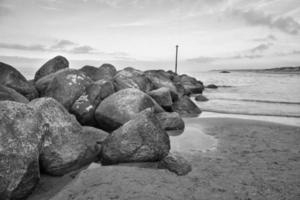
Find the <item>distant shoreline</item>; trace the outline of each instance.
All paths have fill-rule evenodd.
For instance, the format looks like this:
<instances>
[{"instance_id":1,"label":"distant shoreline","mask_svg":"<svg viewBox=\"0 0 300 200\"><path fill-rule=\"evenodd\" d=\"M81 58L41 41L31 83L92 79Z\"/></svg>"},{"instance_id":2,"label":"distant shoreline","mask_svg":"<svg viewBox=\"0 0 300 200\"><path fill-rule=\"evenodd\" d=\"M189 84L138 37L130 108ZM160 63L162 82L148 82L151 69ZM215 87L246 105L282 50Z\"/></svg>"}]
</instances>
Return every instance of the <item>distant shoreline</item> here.
<instances>
[{"instance_id":1,"label":"distant shoreline","mask_svg":"<svg viewBox=\"0 0 300 200\"><path fill-rule=\"evenodd\" d=\"M267 73L284 73L282 74L291 73L295 73L300 74L300 66L296 67L280 67L276 68L260 69L229 69L211 70L212 71L221 72L225 71L230 73L231 72L250 72Z\"/></svg>"}]
</instances>

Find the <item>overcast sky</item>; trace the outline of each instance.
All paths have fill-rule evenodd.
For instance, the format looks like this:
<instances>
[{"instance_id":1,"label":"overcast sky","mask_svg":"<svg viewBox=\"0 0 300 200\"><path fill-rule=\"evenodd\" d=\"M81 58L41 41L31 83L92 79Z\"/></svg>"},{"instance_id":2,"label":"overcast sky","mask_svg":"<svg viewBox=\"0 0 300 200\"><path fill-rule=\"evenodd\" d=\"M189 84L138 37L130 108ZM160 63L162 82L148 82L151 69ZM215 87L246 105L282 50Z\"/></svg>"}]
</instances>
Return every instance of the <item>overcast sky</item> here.
<instances>
[{"instance_id":1,"label":"overcast sky","mask_svg":"<svg viewBox=\"0 0 300 200\"><path fill-rule=\"evenodd\" d=\"M56 55L66 56L74 67L86 64L99 65L103 62L110 62L123 67L129 65L143 69L148 68L166 68L173 67L175 50L175 45L179 44L179 51L180 67L186 71L207 70L221 68L261 68L294 65L300 65L300 0L0 0L0 60L22 68L33 67L38 68L44 61Z\"/></svg>"}]
</instances>

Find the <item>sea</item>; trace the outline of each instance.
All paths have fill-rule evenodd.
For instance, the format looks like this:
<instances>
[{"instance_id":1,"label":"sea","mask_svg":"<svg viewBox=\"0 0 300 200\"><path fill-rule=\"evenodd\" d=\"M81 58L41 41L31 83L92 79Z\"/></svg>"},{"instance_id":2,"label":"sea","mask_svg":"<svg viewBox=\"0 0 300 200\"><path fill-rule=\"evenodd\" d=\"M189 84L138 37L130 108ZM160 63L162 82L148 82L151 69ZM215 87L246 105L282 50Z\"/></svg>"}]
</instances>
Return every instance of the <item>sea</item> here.
<instances>
[{"instance_id":1,"label":"sea","mask_svg":"<svg viewBox=\"0 0 300 200\"><path fill-rule=\"evenodd\" d=\"M198 72L190 74L200 80L206 85L213 84L220 86L216 89L205 89L203 95L207 97L210 100L206 102L201 102L193 101L199 106L203 112L199 117L222 117L241 118L268 121L280 123L297 126L300 126L300 73L280 73L256 71L232 71L229 73L221 73L218 71L209 71L207 72Z\"/></svg>"}]
</instances>

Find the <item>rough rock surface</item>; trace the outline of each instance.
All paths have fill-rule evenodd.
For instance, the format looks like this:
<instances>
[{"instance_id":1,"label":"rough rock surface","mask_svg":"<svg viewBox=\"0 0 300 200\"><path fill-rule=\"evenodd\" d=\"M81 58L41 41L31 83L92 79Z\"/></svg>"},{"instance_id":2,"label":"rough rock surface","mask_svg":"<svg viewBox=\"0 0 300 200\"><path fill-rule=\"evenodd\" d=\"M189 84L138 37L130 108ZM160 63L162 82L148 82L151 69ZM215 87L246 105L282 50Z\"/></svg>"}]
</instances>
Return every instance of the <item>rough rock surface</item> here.
<instances>
[{"instance_id":1,"label":"rough rock surface","mask_svg":"<svg viewBox=\"0 0 300 200\"><path fill-rule=\"evenodd\" d=\"M0 104L0 199L6 200L13 199L24 199L32 192L40 177L39 168L39 162L38 160L40 148L43 141L43 136L47 130L47 126L43 126L41 123L41 116L35 113L34 110L25 104L11 101L1 101Z\"/></svg>"},{"instance_id":2,"label":"rough rock surface","mask_svg":"<svg viewBox=\"0 0 300 200\"><path fill-rule=\"evenodd\" d=\"M201 112L201 110L192 102L188 96L184 96L177 101L173 103L173 107L172 105L174 111L179 113L180 115L185 116L196 116L200 114Z\"/></svg>"},{"instance_id":3,"label":"rough rock surface","mask_svg":"<svg viewBox=\"0 0 300 200\"><path fill-rule=\"evenodd\" d=\"M180 76L180 81L184 88L187 93L195 94L199 94L199 93L201 94L204 89L204 86L202 82L197 80L194 78L190 76L186 75L180 75L179 78Z\"/></svg>"},{"instance_id":4,"label":"rough rock surface","mask_svg":"<svg viewBox=\"0 0 300 200\"><path fill-rule=\"evenodd\" d=\"M183 119L180 116L177 112L171 112L173 113L165 112L160 112L162 113L157 113L156 116L158 119L163 129L168 131L171 130L184 130L185 126Z\"/></svg>"},{"instance_id":5,"label":"rough rock surface","mask_svg":"<svg viewBox=\"0 0 300 200\"><path fill-rule=\"evenodd\" d=\"M9 101L14 101L22 103L27 103L29 102L28 99L19 93L17 92L13 89L0 84L0 101L8 100Z\"/></svg>"},{"instance_id":6,"label":"rough rock surface","mask_svg":"<svg viewBox=\"0 0 300 200\"><path fill-rule=\"evenodd\" d=\"M171 92L170 89L166 87L163 87L149 92L148 91L148 95L152 97L155 101L167 111L171 111L172 109L173 100L172 102Z\"/></svg>"},{"instance_id":7,"label":"rough rock surface","mask_svg":"<svg viewBox=\"0 0 300 200\"><path fill-rule=\"evenodd\" d=\"M64 69L66 70L61 70L53 74L51 74L40 79L36 84L37 88L39 91L41 96L46 97L51 97L55 99L63 105L69 110L73 104L84 92L87 86L89 86L93 81L82 72L77 70L71 69Z\"/></svg>"},{"instance_id":8,"label":"rough rock surface","mask_svg":"<svg viewBox=\"0 0 300 200\"><path fill-rule=\"evenodd\" d=\"M7 64L0 62L0 84L4 85L15 90L30 100L36 98L38 95L38 93L35 87L27 81L25 77L17 70L13 67Z\"/></svg>"},{"instance_id":9,"label":"rough rock surface","mask_svg":"<svg viewBox=\"0 0 300 200\"><path fill-rule=\"evenodd\" d=\"M32 101L27 105L31 106L37 113L41 113L43 119L43 123L49 125L49 133L45 139L40 156L41 170L49 174L54 175L62 175L73 170L77 169L86 164L92 162L96 155L91 155L89 146L85 142L85 136L82 129L81 125L77 122L75 116L69 114L67 110L59 103L55 99L49 98L40 98ZM95 154L99 154L96 151Z\"/></svg>"},{"instance_id":10,"label":"rough rock surface","mask_svg":"<svg viewBox=\"0 0 300 200\"><path fill-rule=\"evenodd\" d=\"M157 112L163 112L163 109L148 95L144 93L139 90L130 88L131 89L127 89L121 90L111 95L102 101L97 108L95 113L95 117L97 122L97 126L98 126L102 129L110 132L118 128L128 121L134 118L138 113L147 108L153 108Z\"/></svg>"},{"instance_id":11,"label":"rough rock surface","mask_svg":"<svg viewBox=\"0 0 300 200\"><path fill-rule=\"evenodd\" d=\"M195 98L196 101L205 102L203 101L208 101L208 98L201 94L199 96L198 94Z\"/></svg>"},{"instance_id":12,"label":"rough rock surface","mask_svg":"<svg viewBox=\"0 0 300 200\"><path fill-rule=\"evenodd\" d=\"M158 167L158 168L167 169L172 172L180 176L188 174L192 169L192 167L190 163L183 157L176 153L169 153L164 159L159 162Z\"/></svg>"},{"instance_id":13,"label":"rough rock surface","mask_svg":"<svg viewBox=\"0 0 300 200\"><path fill-rule=\"evenodd\" d=\"M100 70L97 68L93 66L85 65L87 66L85 66L78 70L84 72L90 79L94 81L99 81L97 80L103 79L103 75L102 75Z\"/></svg>"},{"instance_id":14,"label":"rough rock surface","mask_svg":"<svg viewBox=\"0 0 300 200\"><path fill-rule=\"evenodd\" d=\"M117 72L115 66L111 65L113 64L108 64L106 63L102 65L99 68L100 73L98 74L101 74L101 78L98 80L102 79L106 79L110 80L111 79L115 76Z\"/></svg>"},{"instance_id":15,"label":"rough rock surface","mask_svg":"<svg viewBox=\"0 0 300 200\"><path fill-rule=\"evenodd\" d=\"M102 162L107 163L136 162L158 161L164 158L168 153L170 149L170 142L169 137L165 131L163 130L154 114L150 109L146 109L140 113L133 119L124 124L123 126L111 133L103 143L102 158Z\"/></svg>"},{"instance_id":16,"label":"rough rock surface","mask_svg":"<svg viewBox=\"0 0 300 200\"><path fill-rule=\"evenodd\" d=\"M36 73L34 79L35 82L39 80L39 79L52 73L54 73L62 69L68 68L69 67L69 63L67 59L65 57L61 56L57 56L48 61L43 65L41 67Z\"/></svg>"},{"instance_id":17,"label":"rough rock surface","mask_svg":"<svg viewBox=\"0 0 300 200\"><path fill-rule=\"evenodd\" d=\"M219 87L214 84L210 84L206 86L206 88L213 89L217 89Z\"/></svg>"}]
</instances>

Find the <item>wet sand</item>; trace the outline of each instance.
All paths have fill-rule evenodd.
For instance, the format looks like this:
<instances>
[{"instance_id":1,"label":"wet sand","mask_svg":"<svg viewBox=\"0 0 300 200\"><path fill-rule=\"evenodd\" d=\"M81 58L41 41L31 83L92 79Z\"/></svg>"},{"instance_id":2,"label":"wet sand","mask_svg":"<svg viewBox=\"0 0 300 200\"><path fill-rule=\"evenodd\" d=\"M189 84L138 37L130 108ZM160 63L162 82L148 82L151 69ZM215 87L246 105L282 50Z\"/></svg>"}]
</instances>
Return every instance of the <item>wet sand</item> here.
<instances>
[{"instance_id":1,"label":"wet sand","mask_svg":"<svg viewBox=\"0 0 300 200\"><path fill-rule=\"evenodd\" d=\"M172 151L179 151L185 158L191 162L193 169L188 175L180 177L165 170L118 166L110 167L101 167L86 171L78 178L73 179L70 185L53 199L112 199L167 199L263 199L300 199L300 127L290 126L267 122L240 119L220 118L191 118L186 120L186 131L181 136L171 136L173 146ZM41 183L29 199L34 200L38 199L43 200L49 199L71 181L75 174L56 178L43 177Z\"/></svg>"}]
</instances>

